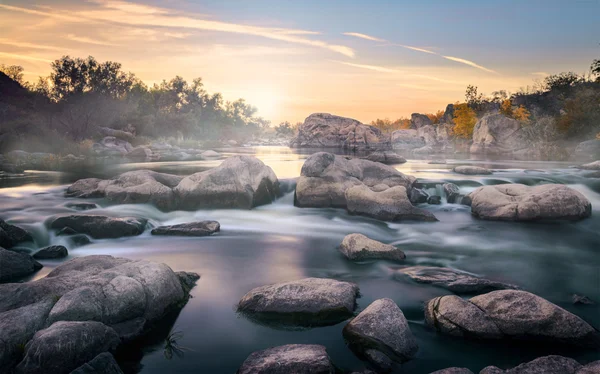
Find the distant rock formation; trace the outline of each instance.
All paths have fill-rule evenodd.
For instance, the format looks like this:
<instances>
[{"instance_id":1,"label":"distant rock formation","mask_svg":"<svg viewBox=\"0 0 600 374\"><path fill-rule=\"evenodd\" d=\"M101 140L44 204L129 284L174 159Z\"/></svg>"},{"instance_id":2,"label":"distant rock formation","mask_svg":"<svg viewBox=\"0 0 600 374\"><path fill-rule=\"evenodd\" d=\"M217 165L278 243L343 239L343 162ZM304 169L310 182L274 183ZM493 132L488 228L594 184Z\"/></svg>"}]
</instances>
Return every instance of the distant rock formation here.
<instances>
[{"instance_id":1,"label":"distant rock formation","mask_svg":"<svg viewBox=\"0 0 600 374\"><path fill-rule=\"evenodd\" d=\"M484 153L497 154L512 153L517 151L521 151L529 147L528 143L525 139L520 123L516 120L498 113L486 115L476 123L473 133L473 142L470 148L470 153Z\"/></svg>"}]
</instances>

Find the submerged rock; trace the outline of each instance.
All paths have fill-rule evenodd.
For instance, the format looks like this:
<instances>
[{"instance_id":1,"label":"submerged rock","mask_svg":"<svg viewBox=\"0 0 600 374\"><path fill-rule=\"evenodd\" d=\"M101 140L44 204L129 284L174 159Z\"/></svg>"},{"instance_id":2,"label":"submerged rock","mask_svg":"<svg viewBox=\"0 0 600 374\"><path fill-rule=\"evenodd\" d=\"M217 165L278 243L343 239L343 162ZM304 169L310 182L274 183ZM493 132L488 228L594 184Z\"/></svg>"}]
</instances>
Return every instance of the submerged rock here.
<instances>
[{"instance_id":1,"label":"submerged rock","mask_svg":"<svg viewBox=\"0 0 600 374\"><path fill-rule=\"evenodd\" d=\"M481 293L504 289L520 289L515 285L499 282L477 277L469 273L453 269L440 267L416 266L411 267L399 269L398 273L406 275L416 282L430 284L445 288L456 293Z\"/></svg>"},{"instance_id":2,"label":"submerged rock","mask_svg":"<svg viewBox=\"0 0 600 374\"><path fill-rule=\"evenodd\" d=\"M409 200L414 204L425 203L428 201L429 195L424 191L418 188L413 187L410 191Z\"/></svg>"},{"instance_id":3,"label":"submerged rock","mask_svg":"<svg viewBox=\"0 0 600 374\"><path fill-rule=\"evenodd\" d=\"M20 253L4 249L5 248L0 247L0 282L3 282L26 276L31 274L44 267L31 256L24 253Z\"/></svg>"},{"instance_id":4,"label":"submerged rock","mask_svg":"<svg viewBox=\"0 0 600 374\"><path fill-rule=\"evenodd\" d=\"M67 256L68 252L67 248L61 245L52 246L46 247L41 249L33 255L33 258L38 259L52 259L63 258Z\"/></svg>"},{"instance_id":5,"label":"submerged rock","mask_svg":"<svg viewBox=\"0 0 600 374\"><path fill-rule=\"evenodd\" d=\"M167 226L161 226L156 228L151 231L152 236L153 235L187 236L192 236L199 237L211 235L220 231L220 224L216 221L200 221Z\"/></svg>"},{"instance_id":6,"label":"submerged rock","mask_svg":"<svg viewBox=\"0 0 600 374\"><path fill-rule=\"evenodd\" d=\"M136 236L141 234L145 229L147 223L146 219L131 217L120 217L120 218L97 215L91 215L78 214L74 215L65 215L50 217L45 224L51 229L60 230L68 228L75 232L88 235L95 239L117 238L127 236Z\"/></svg>"},{"instance_id":7,"label":"submerged rock","mask_svg":"<svg viewBox=\"0 0 600 374\"><path fill-rule=\"evenodd\" d=\"M407 162L407 160L393 151L377 151L367 155L366 159L370 161L383 163L386 164L402 164Z\"/></svg>"},{"instance_id":8,"label":"submerged rock","mask_svg":"<svg viewBox=\"0 0 600 374\"><path fill-rule=\"evenodd\" d=\"M587 374L583 366L573 359L561 356L553 355L541 357L529 362L521 364L511 369L503 370L494 366L489 366L481 370L480 374ZM588 373L599 373L595 372L591 371Z\"/></svg>"},{"instance_id":9,"label":"submerged rock","mask_svg":"<svg viewBox=\"0 0 600 374\"><path fill-rule=\"evenodd\" d=\"M579 169L590 170L600 170L600 160L599 160L597 161L596 161L579 166Z\"/></svg>"},{"instance_id":10,"label":"submerged rock","mask_svg":"<svg viewBox=\"0 0 600 374\"><path fill-rule=\"evenodd\" d=\"M318 345L296 344L291 344L270 348L252 353L244 362L237 372L237 374L256 374L260 373L279 374L335 374L336 370L329 357L324 346Z\"/></svg>"},{"instance_id":11,"label":"submerged rock","mask_svg":"<svg viewBox=\"0 0 600 374\"><path fill-rule=\"evenodd\" d=\"M458 166L453 168L453 171L460 174L469 175L488 175L493 174L491 170L486 168L475 166Z\"/></svg>"},{"instance_id":12,"label":"submerged rock","mask_svg":"<svg viewBox=\"0 0 600 374\"><path fill-rule=\"evenodd\" d=\"M478 218L492 220L522 221L539 220L577 220L591 216L591 203L579 192L564 185L552 184L541 185L532 187L520 184L503 184L497 185L480 187L468 195L471 201L472 214Z\"/></svg>"},{"instance_id":13,"label":"submerged rock","mask_svg":"<svg viewBox=\"0 0 600 374\"><path fill-rule=\"evenodd\" d=\"M508 337L512 338L540 340L582 346L599 346L600 341L598 333L594 328L580 318L540 297L525 291L513 290L500 290L473 297L469 301L453 296L442 296L429 301L426 306L425 313L425 320L428 325L434 327L440 332L457 336L486 339Z\"/></svg>"},{"instance_id":14,"label":"submerged rock","mask_svg":"<svg viewBox=\"0 0 600 374\"><path fill-rule=\"evenodd\" d=\"M100 208L99 204L87 202L69 202L64 205L64 206L68 208L81 211L95 209Z\"/></svg>"},{"instance_id":15,"label":"submerged rock","mask_svg":"<svg viewBox=\"0 0 600 374\"><path fill-rule=\"evenodd\" d=\"M351 316L356 307L356 299L359 294L358 286L352 283L322 278L306 278L299 280L269 285L255 288L242 297L237 307L238 311L257 321L279 323L283 325L312 326L328 325L340 322Z\"/></svg>"},{"instance_id":16,"label":"submerged rock","mask_svg":"<svg viewBox=\"0 0 600 374\"><path fill-rule=\"evenodd\" d=\"M431 213L425 210L413 206L408 198L405 187L401 186L393 187L380 192L376 192L364 185L359 185L347 189L345 194L348 212L352 214L362 215L373 218L385 221L402 221L407 220L430 221L437 221L437 218Z\"/></svg>"},{"instance_id":17,"label":"submerged rock","mask_svg":"<svg viewBox=\"0 0 600 374\"><path fill-rule=\"evenodd\" d=\"M25 230L19 227L6 223L4 220L0 219L0 247L8 248L9 249L18 244L24 242L28 242L33 241L32 236Z\"/></svg>"},{"instance_id":18,"label":"submerged rock","mask_svg":"<svg viewBox=\"0 0 600 374\"><path fill-rule=\"evenodd\" d=\"M593 305L594 304L595 304L589 297L581 295L573 294L572 299L573 304Z\"/></svg>"},{"instance_id":19,"label":"submerged rock","mask_svg":"<svg viewBox=\"0 0 600 374\"><path fill-rule=\"evenodd\" d=\"M441 197L436 195L432 195L434 196L429 196L427 200L427 203L433 205L440 205L442 202Z\"/></svg>"},{"instance_id":20,"label":"submerged rock","mask_svg":"<svg viewBox=\"0 0 600 374\"><path fill-rule=\"evenodd\" d=\"M373 259L383 259L400 261L406 258L405 254L398 248L392 245L382 243L378 241L369 238L361 234L348 234L343 240L339 248L341 253L349 259L359 261Z\"/></svg>"},{"instance_id":21,"label":"submerged rock","mask_svg":"<svg viewBox=\"0 0 600 374\"><path fill-rule=\"evenodd\" d=\"M350 321L343 329L343 334L351 349L358 355L366 359L380 370L388 371L393 367L393 363L403 363L415 357L418 347L416 340L410 329L409 325L400 308L390 299L380 299L373 302L355 318Z\"/></svg>"},{"instance_id":22,"label":"submerged rock","mask_svg":"<svg viewBox=\"0 0 600 374\"><path fill-rule=\"evenodd\" d=\"M118 365L111 353L105 352L100 354L90 361L84 364L70 373L71 374L124 374Z\"/></svg>"}]
</instances>

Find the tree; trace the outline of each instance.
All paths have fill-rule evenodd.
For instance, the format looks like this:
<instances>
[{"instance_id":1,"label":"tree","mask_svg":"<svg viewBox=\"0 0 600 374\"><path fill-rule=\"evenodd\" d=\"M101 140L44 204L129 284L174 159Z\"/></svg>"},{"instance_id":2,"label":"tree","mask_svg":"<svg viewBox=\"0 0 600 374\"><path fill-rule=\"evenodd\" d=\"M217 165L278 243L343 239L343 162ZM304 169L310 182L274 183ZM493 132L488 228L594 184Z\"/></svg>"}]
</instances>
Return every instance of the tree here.
<instances>
[{"instance_id":1,"label":"tree","mask_svg":"<svg viewBox=\"0 0 600 374\"><path fill-rule=\"evenodd\" d=\"M572 72L563 72L563 73L551 75L545 78L544 81L545 89L548 91L556 91L563 92L568 90L574 86L585 81L584 77Z\"/></svg>"},{"instance_id":2,"label":"tree","mask_svg":"<svg viewBox=\"0 0 600 374\"><path fill-rule=\"evenodd\" d=\"M24 69L22 66L14 65L10 65L0 64L0 72L2 72L8 76L8 77L17 82L23 86L25 85L24 79L23 78L24 74L23 73Z\"/></svg>"},{"instance_id":3,"label":"tree","mask_svg":"<svg viewBox=\"0 0 600 374\"><path fill-rule=\"evenodd\" d=\"M287 121L280 123L279 125L275 127L276 134L279 135L286 136L290 136L294 135L295 131L295 127Z\"/></svg>"},{"instance_id":4,"label":"tree","mask_svg":"<svg viewBox=\"0 0 600 374\"><path fill-rule=\"evenodd\" d=\"M440 110L439 110L434 114L432 113L426 114L432 122L434 124L439 124L445 113L444 111Z\"/></svg>"},{"instance_id":5,"label":"tree","mask_svg":"<svg viewBox=\"0 0 600 374\"><path fill-rule=\"evenodd\" d=\"M454 133L456 136L468 139L472 137L474 127L477 121L477 116L475 111L470 107L468 103L463 103L459 104L457 103L454 107L454 123L455 121Z\"/></svg>"},{"instance_id":6,"label":"tree","mask_svg":"<svg viewBox=\"0 0 600 374\"><path fill-rule=\"evenodd\" d=\"M466 103L473 108L477 108L481 106L483 104L484 100L484 95L480 93L478 93L478 86L468 85L466 89L465 95Z\"/></svg>"},{"instance_id":7,"label":"tree","mask_svg":"<svg viewBox=\"0 0 600 374\"><path fill-rule=\"evenodd\" d=\"M508 117L512 117L513 115L512 102L510 99L506 99L502 101L500 107L500 113Z\"/></svg>"},{"instance_id":8,"label":"tree","mask_svg":"<svg viewBox=\"0 0 600 374\"><path fill-rule=\"evenodd\" d=\"M401 129L410 129L410 119L402 117L392 122L389 118L381 119L377 119L371 122L371 126L373 126L377 128L383 132L390 132Z\"/></svg>"},{"instance_id":9,"label":"tree","mask_svg":"<svg viewBox=\"0 0 600 374\"><path fill-rule=\"evenodd\" d=\"M511 117L517 120L523 124L528 124L530 119L530 112L522 105L521 105L516 109L514 110Z\"/></svg>"},{"instance_id":10,"label":"tree","mask_svg":"<svg viewBox=\"0 0 600 374\"><path fill-rule=\"evenodd\" d=\"M591 67L590 67L592 75L596 76L596 82L600 83L600 59L595 59L592 63Z\"/></svg>"}]
</instances>

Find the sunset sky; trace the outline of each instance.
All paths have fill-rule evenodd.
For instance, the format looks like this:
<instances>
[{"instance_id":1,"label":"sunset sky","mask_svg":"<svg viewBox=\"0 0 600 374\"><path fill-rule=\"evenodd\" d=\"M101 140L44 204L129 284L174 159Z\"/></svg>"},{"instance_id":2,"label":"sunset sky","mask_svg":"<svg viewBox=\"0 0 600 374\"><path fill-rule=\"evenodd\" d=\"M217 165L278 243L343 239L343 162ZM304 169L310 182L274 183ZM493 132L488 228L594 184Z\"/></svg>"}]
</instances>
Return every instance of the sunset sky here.
<instances>
[{"instance_id":1,"label":"sunset sky","mask_svg":"<svg viewBox=\"0 0 600 374\"><path fill-rule=\"evenodd\" d=\"M102 61L117 61L148 84L179 75L191 81L195 77L202 77L208 92L221 92L228 101L242 97L259 108L259 114L276 124L285 120L299 122L313 112L329 112L368 122L376 118L408 116L414 112L433 112L463 98L466 84L474 84L484 93L505 89L513 92L548 74L564 71L587 72L592 60L600 57L600 0L550 1L330 1L176 0L164 1L72 0L0 0L0 63L22 65L26 70L26 79L31 81L49 73L51 61L65 55L84 57L91 55Z\"/></svg>"}]
</instances>

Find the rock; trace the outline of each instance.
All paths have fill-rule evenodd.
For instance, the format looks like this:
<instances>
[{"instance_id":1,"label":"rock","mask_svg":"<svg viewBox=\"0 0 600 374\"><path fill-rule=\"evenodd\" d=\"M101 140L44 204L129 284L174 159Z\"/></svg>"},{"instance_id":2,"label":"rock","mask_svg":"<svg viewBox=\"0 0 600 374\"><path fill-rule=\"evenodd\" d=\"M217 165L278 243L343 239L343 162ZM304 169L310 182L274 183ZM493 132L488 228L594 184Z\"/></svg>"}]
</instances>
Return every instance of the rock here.
<instances>
[{"instance_id":1,"label":"rock","mask_svg":"<svg viewBox=\"0 0 600 374\"><path fill-rule=\"evenodd\" d=\"M25 347L24 358L15 369L16 373L40 374L45 373L67 374L93 359L101 353L115 350L119 343L119 337L114 330L101 323L88 321L84 322L70 322L60 321L43 330L38 331Z\"/></svg>"},{"instance_id":2,"label":"rock","mask_svg":"<svg viewBox=\"0 0 600 374\"><path fill-rule=\"evenodd\" d=\"M33 259L52 259L63 258L67 256L68 252L67 248L61 245L57 245L53 246L46 247L41 249L33 255Z\"/></svg>"},{"instance_id":3,"label":"rock","mask_svg":"<svg viewBox=\"0 0 600 374\"><path fill-rule=\"evenodd\" d=\"M378 185L384 185L389 187L402 186L409 190L415 181L414 177L405 175L390 166L379 163L361 159L349 159L329 153L319 152L311 155L305 162L301 170L301 175L297 183L295 197L295 205L302 207L337 207L346 208L347 204L345 192L350 187L360 185L371 187Z\"/></svg>"},{"instance_id":4,"label":"rock","mask_svg":"<svg viewBox=\"0 0 600 374\"><path fill-rule=\"evenodd\" d=\"M118 365L111 353L105 352L100 354L90 361L84 364L70 373L71 374L124 374Z\"/></svg>"},{"instance_id":5,"label":"rock","mask_svg":"<svg viewBox=\"0 0 600 374\"><path fill-rule=\"evenodd\" d=\"M133 146L128 142L124 140L119 139L113 136L107 136L99 142L92 145L92 151L96 154L100 156L123 156L127 154L133 150Z\"/></svg>"},{"instance_id":6,"label":"rock","mask_svg":"<svg viewBox=\"0 0 600 374\"><path fill-rule=\"evenodd\" d=\"M473 132L473 142L470 148L470 153L480 153L503 154L515 152L530 147L530 143L526 141L524 133L518 120L510 118L498 113L493 113L485 116L476 122Z\"/></svg>"},{"instance_id":7,"label":"rock","mask_svg":"<svg viewBox=\"0 0 600 374\"><path fill-rule=\"evenodd\" d=\"M411 203L416 204L421 203L425 203L428 201L429 195L424 191L418 188L413 187L410 191L410 194L409 199Z\"/></svg>"},{"instance_id":8,"label":"rock","mask_svg":"<svg viewBox=\"0 0 600 374\"><path fill-rule=\"evenodd\" d=\"M211 235L220 231L220 224L216 221L200 221L167 226L161 226L156 228L151 231L152 236L153 235L187 236L192 236L199 237Z\"/></svg>"},{"instance_id":9,"label":"rock","mask_svg":"<svg viewBox=\"0 0 600 374\"><path fill-rule=\"evenodd\" d=\"M399 269L398 273L406 275L416 282L430 284L445 288L456 293L482 293L504 289L519 289L519 287L514 285L490 280L478 277L468 273L454 269L439 267L417 266Z\"/></svg>"},{"instance_id":10,"label":"rock","mask_svg":"<svg viewBox=\"0 0 600 374\"><path fill-rule=\"evenodd\" d=\"M297 148L317 148L330 147L351 149L360 148L376 148L390 142L383 133L375 127L363 124L356 120L342 117L325 113L315 113L306 118L303 124L298 127L298 134L290 143L290 147Z\"/></svg>"},{"instance_id":11,"label":"rock","mask_svg":"<svg viewBox=\"0 0 600 374\"><path fill-rule=\"evenodd\" d=\"M126 155L128 159L143 161L151 159L153 156L152 150L148 148L143 146L140 146L133 149Z\"/></svg>"},{"instance_id":12,"label":"rock","mask_svg":"<svg viewBox=\"0 0 600 374\"><path fill-rule=\"evenodd\" d=\"M460 174L469 175L489 175L493 173L490 169L474 166L458 166L453 168L453 171Z\"/></svg>"},{"instance_id":13,"label":"rock","mask_svg":"<svg viewBox=\"0 0 600 374\"><path fill-rule=\"evenodd\" d=\"M405 254L398 248L392 245L382 243L378 241L369 238L361 234L348 234L343 240L339 248L341 253L349 259L358 261L374 259L383 259L399 261L405 259Z\"/></svg>"},{"instance_id":14,"label":"rock","mask_svg":"<svg viewBox=\"0 0 600 374\"><path fill-rule=\"evenodd\" d=\"M71 214L73 215L60 215L51 217L46 221L46 225L51 229L60 230L68 227L78 233L82 233L90 236L95 239L117 238L127 236L136 236L141 234L145 229L148 220L142 218L128 217L119 218L97 215Z\"/></svg>"},{"instance_id":15,"label":"rock","mask_svg":"<svg viewBox=\"0 0 600 374\"><path fill-rule=\"evenodd\" d=\"M11 248L20 243L25 242L32 242L33 240L32 236L25 230L16 226L6 223L4 220L0 219L0 247L7 248Z\"/></svg>"},{"instance_id":16,"label":"rock","mask_svg":"<svg viewBox=\"0 0 600 374\"><path fill-rule=\"evenodd\" d=\"M261 373L278 374L335 374L336 370L329 357L324 346L318 345L296 344L291 344L270 348L252 353L244 362L237 372L237 374L257 374Z\"/></svg>"},{"instance_id":17,"label":"rock","mask_svg":"<svg viewBox=\"0 0 600 374\"><path fill-rule=\"evenodd\" d=\"M432 213L413 206L409 200L404 186L396 186L381 192L375 192L364 185L358 185L347 189L345 194L348 212L352 214L362 215L385 221L401 221L408 220L431 221L438 221Z\"/></svg>"},{"instance_id":18,"label":"rock","mask_svg":"<svg viewBox=\"0 0 600 374\"><path fill-rule=\"evenodd\" d=\"M403 363L414 358L418 350L418 345L405 317L393 300L389 299L380 299L373 302L355 318L350 321L343 329L343 335L352 350L360 357L365 357L368 361L379 369L387 371L391 368L392 362Z\"/></svg>"},{"instance_id":19,"label":"rock","mask_svg":"<svg viewBox=\"0 0 600 374\"><path fill-rule=\"evenodd\" d=\"M573 304L593 305L594 304L595 304L589 297L575 294L573 294L572 299Z\"/></svg>"},{"instance_id":20,"label":"rock","mask_svg":"<svg viewBox=\"0 0 600 374\"><path fill-rule=\"evenodd\" d=\"M407 150L412 150L421 148L426 146L425 140L420 136L417 130L411 129L400 129L392 132L391 137L391 144L394 149Z\"/></svg>"},{"instance_id":21,"label":"rock","mask_svg":"<svg viewBox=\"0 0 600 374\"><path fill-rule=\"evenodd\" d=\"M99 132L103 135L107 137L114 137L118 139L123 140L127 142L131 142L135 140L135 135L132 133L127 131L109 128L107 127L99 127Z\"/></svg>"},{"instance_id":22,"label":"rock","mask_svg":"<svg viewBox=\"0 0 600 374\"><path fill-rule=\"evenodd\" d=\"M479 218L489 220L523 221L540 220L578 220L591 216L591 203L579 192L564 185L552 184L539 185L532 187L520 184L501 184L503 185L483 186L476 189L467 196L471 201L472 214Z\"/></svg>"},{"instance_id":23,"label":"rock","mask_svg":"<svg viewBox=\"0 0 600 374\"><path fill-rule=\"evenodd\" d=\"M431 126L434 124L433 123L430 118L426 115L417 113L412 113L411 116L410 127L413 129L419 129L425 126Z\"/></svg>"},{"instance_id":24,"label":"rock","mask_svg":"<svg viewBox=\"0 0 600 374\"><path fill-rule=\"evenodd\" d=\"M447 202L450 203L456 203L457 199L461 196L460 193L460 189L456 184L450 183L444 183L442 187L444 191L447 198Z\"/></svg>"},{"instance_id":25,"label":"rock","mask_svg":"<svg viewBox=\"0 0 600 374\"><path fill-rule=\"evenodd\" d=\"M3 171L7 173L14 174L20 174L24 173L24 168L11 163L0 163L0 171Z\"/></svg>"},{"instance_id":26,"label":"rock","mask_svg":"<svg viewBox=\"0 0 600 374\"><path fill-rule=\"evenodd\" d=\"M377 151L367 155L366 159L374 162L378 162L386 164L401 164L406 163L406 159L402 157L396 153L392 151Z\"/></svg>"},{"instance_id":27,"label":"rock","mask_svg":"<svg viewBox=\"0 0 600 374\"><path fill-rule=\"evenodd\" d=\"M440 370L430 373L431 374L474 374L472 371L466 368L452 367Z\"/></svg>"},{"instance_id":28,"label":"rock","mask_svg":"<svg viewBox=\"0 0 600 374\"><path fill-rule=\"evenodd\" d=\"M29 275L44 267L29 255L24 253L14 252L0 247L0 282L4 282Z\"/></svg>"},{"instance_id":29,"label":"rock","mask_svg":"<svg viewBox=\"0 0 600 374\"><path fill-rule=\"evenodd\" d=\"M71 247L77 247L84 246L91 243L91 240L87 235L83 234L76 234L74 235L69 235L68 239L71 245ZM60 232L56 234L58 237Z\"/></svg>"},{"instance_id":30,"label":"rock","mask_svg":"<svg viewBox=\"0 0 600 374\"><path fill-rule=\"evenodd\" d=\"M223 156L219 153L212 150L208 150L206 151L201 153L201 157L204 158L209 159L213 159L222 157Z\"/></svg>"},{"instance_id":31,"label":"rock","mask_svg":"<svg viewBox=\"0 0 600 374\"><path fill-rule=\"evenodd\" d=\"M473 297L469 301L453 296L442 296L429 301L426 306L425 318L428 325L434 327L440 332L457 336L486 339L493 338L510 338L540 340L579 346L598 346L600 341L598 333L594 328L578 317L540 297L525 291L515 290L500 290Z\"/></svg>"},{"instance_id":32,"label":"rock","mask_svg":"<svg viewBox=\"0 0 600 374\"><path fill-rule=\"evenodd\" d=\"M573 156L578 159L597 160L600 158L600 139L593 139L579 143L575 149Z\"/></svg>"},{"instance_id":33,"label":"rock","mask_svg":"<svg viewBox=\"0 0 600 374\"><path fill-rule=\"evenodd\" d=\"M431 160L428 164L447 164L447 161L445 160L441 160L433 159L435 160Z\"/></svg>"},{"instance_id":34,"label":"rock","mask_svg":"<svg viewBox=\"0 0 600 374\"><path fill-rule=\"evenodd\" d=\"M577 370L582 369L582 365L570 358L553 355L541 357L508 370L503 370L493 366L489 366L483 369L479 374L570 374L581 373Z\"/></svg>"},{"instance_id":35,"label":"rock","mask_svg":"<svg viewBox=\"0 0 600 374\"><path fill-rule=\"evenodd\" d=\"M356 301L359 291L358 286L352 283L322 278L307 278L299 280L258 287L245 294L238 304L237 310L251 318L261 321L272 320L286 325L313 326L336 324L351 316L356 306Z\"/></svg>"},{"instance_id":36,"label":"rock","mask_svg":"<svg viewBox=\"0 0 600 374\"><path fill-rule=\"evenodd\" d=\"M440 205L442 202L441 197L436 195L432 195L434 196L429 196L427 200L427 203L433 205Z\"/></svg>"},{"instance_id":37,"label":"rock","mask_svg":"<svg viewBox=\"0 0 600 374\"><path fill-rule=\"evenodd\" d=\"M86 210L97 209L101 207L97 204L95 203L83 202L69 202L64 205L64 206L68 208L81 211Z\"/></svg>"},{"instance_id":38,"label":"rock","mask_svg":"<svg viewBox=\"0 0 600 374\"><path fill-rule=\"evenodd\" d=\"M579 169L590 170L596 170L596 171L600 170L600 160L599 160L597 161L596 161L579 166Z\"/></svg>"},{"instance_id":39,"label":"rock","mask_svg":"<svg viewBox=\"0 0 600 374\"><path fill-rule=\"evenodd\" d=\"M238 142L234 140L230 139L232 140L228 140L227 143L228 145L233 146L237 146L238 144Z\"/></svg>"},{"instance_id":40,"label":"rock","mask_svg":"<svg viewBox=\"0 0 600 374\"><path fill-rule=\"evenodd\" d=\"M600 360L599 360L592 362L582 367L574 373L577 374L596 374L600 373Z\"/></svg>"}]
</instances>

